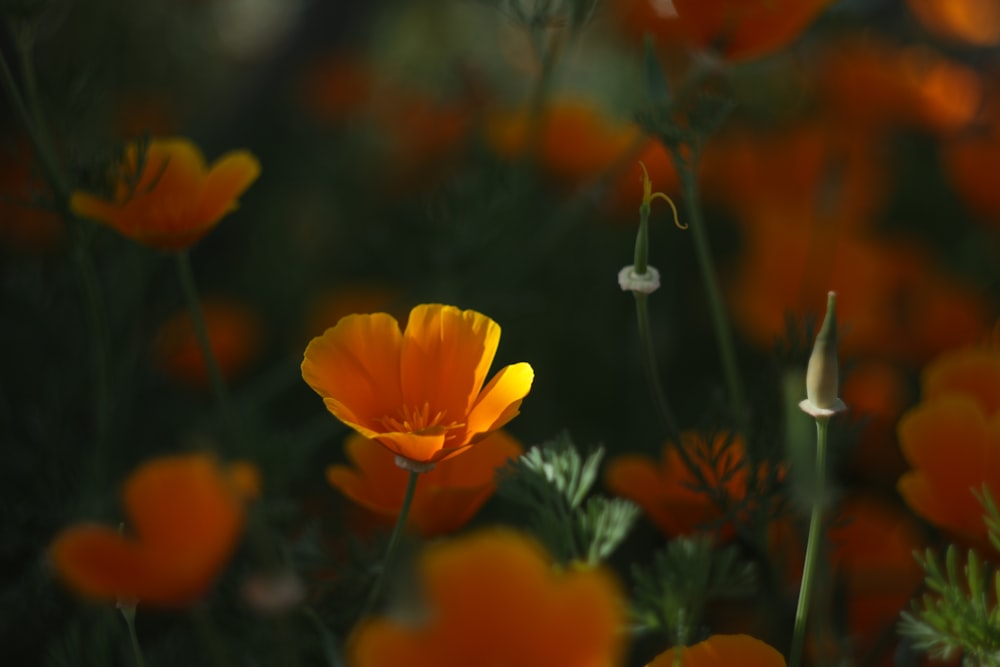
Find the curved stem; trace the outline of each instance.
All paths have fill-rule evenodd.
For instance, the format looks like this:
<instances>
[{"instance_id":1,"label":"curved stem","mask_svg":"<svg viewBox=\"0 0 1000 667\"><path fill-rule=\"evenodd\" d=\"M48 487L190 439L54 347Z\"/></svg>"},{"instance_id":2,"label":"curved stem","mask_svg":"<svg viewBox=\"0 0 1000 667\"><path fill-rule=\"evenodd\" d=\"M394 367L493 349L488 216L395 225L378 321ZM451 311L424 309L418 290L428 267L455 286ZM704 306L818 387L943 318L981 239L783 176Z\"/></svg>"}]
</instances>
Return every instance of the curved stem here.
<instances>
[{"instance_id":1,"label":"curved stem","mask_svg":"<svg viewBox=\"0 0 1000 667\"><path fill-rule=\"evenodd\" d=\"M682 187L682 194L687 212L687 221L693 235L696 258L708 302L726 384L732 405L733 414L740 431L745 432L749 416L743 382L737 360L731 326L715 271L697 187L697 175L698 157L696 149L692 148L690 157L686 162L677 147L664 143L672 156Z\"/></svg>"},{"instance_id":2,"label":"curved stem","mask_svg":"<svg viewBox=\"0 0 1000 667\"><path fill-rule=\"evenodd\" d=\"M420 473L410 469L409 477L402 506L388 543L381 570L374 583L361 614L362 618L369 614L377 601L388 572L397 543L407 520Z\"/></svg>"},{"instance_id":3,"label":"curved stem","mask_svg":"<svg viewBox=\"0 0 1000 667\"><path fill-rule=\"evenodd\" d=\"M825 503L826 455L829 418L816 418L817 442L813 504L811 512L805 559L796 614L792 645L789 663L789 667L800 667L805 638L806 624L815 572L822 539L822 517Z\"/></svg>"}]
</instances>

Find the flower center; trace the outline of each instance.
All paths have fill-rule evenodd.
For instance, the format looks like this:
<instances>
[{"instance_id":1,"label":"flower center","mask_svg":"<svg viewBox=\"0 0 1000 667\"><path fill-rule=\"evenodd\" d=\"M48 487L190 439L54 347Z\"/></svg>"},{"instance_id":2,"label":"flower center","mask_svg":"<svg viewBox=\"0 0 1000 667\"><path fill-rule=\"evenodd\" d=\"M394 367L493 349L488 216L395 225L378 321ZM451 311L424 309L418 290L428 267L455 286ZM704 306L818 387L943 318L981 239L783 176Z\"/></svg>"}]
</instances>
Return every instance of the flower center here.
<instances>
[{"instance_id":1,"label":"flower center","mask_svg":"<svg viewBox=\"0 0 1000 667\"><path fill-rule=\"evenodd\" d=\"M394 432L413 433L420 435L438 435L462 426L462 423L454 421L445 422L445 411L441 410L432 415L428 401L421 406L416 408L404 404L398 417L387 416L381 417L378 421L386 428Z\"/></svg>"}]
</instances>

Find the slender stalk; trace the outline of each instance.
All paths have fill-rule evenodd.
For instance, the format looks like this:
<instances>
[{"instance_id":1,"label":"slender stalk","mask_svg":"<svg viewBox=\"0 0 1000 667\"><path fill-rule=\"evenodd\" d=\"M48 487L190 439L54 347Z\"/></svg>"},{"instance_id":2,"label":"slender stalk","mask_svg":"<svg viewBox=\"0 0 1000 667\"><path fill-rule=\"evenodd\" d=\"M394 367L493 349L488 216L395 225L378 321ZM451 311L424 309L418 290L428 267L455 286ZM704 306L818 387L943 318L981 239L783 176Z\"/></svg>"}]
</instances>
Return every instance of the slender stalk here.
<instances>
[{"instance_id":1,"label":"slender stalk","mask_svg":"<svg viewBox=\"0 0 1000 667\"><path fill-rule=\"evenodd\" d=\"M665 142L674 162L682 187L682 195L686 208L688 224L693 235L696 258L706 295L723 369L725 381L732 404L732 409L737 425L745 432L749 415L744 387L737 360L731 326L716 275L697 187L698 152L693 147L687 161L680 153L680 148Z\"/></svg>"},{"instance_id":2,"label":"slender stalk","mask_svg":"<svg viewBox=\"0 0 1000 667\"><path fill-rule=\"evenodd\" d=\"M823 513L825 502L826 456L829 417L816 417L817 441L813 505L811 511L805 559L799 597L796 612L792 646L789 663L789 667L800 667L806 631L806 624L812 590L815 571L821 546L822 534Z\"/></svg>"},{"instance_id":3,"label":"slender stalk","mask_svg":"<svg viewBox=\"0 0 1000 667\"><path fill-rule=\"evenodd\" d=\"M680 431L663 389L659 376L653 343L648 304L648 295L638 292L634 293L638 330L643 357L643 369L649 390L658 414L670 438L677 443L678 449L682 450L680 438Z\"/></svg>"},{"instance_id":4,"label":"slender stalk","mask_svg":"<svg viewBox=\"0 0 1000 667\"><path fill-rule=\"evenodd\" d=\"M213 394L230 436L241 443L242 439L232 406L227 387L216 357L212 348L188 252L184 250L176 254L178 276L191 317L197 341L208 373Z\"/></svg>"},{"instance_id":5,"label":"slender stalk","mask_svg":"<svg viewBox=\"0 0 1000 667\"><path fill-rule=\"evenodd\" d=\"M420 473L411 469L402 506L388 543L381 570L374 583L362 612L361 617L368 615L376 603L390 567L392 557L399 538L406 523L416 488L417 483Z\"/></svg>"},{"instance_id":6,"label":"slender stalk","mask_svg":"<svg viewBox=\"0 0 1000 667\"><path fill-rule=\"evenodd\" d=\"M145 667L145 662L139 641L137 635L135 627L135 606L126 607L122 606L121 611L127 626L133 655L137 667Z\"/></svg>"}]
</instances>

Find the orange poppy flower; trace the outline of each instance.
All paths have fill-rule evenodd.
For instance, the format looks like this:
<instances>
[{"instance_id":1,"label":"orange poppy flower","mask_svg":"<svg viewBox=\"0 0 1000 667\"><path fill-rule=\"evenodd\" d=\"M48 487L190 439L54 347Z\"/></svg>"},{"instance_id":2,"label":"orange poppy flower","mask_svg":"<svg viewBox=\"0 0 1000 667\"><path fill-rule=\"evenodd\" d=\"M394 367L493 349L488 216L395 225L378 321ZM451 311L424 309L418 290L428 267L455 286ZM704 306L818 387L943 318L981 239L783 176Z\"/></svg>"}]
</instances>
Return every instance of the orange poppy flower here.
<instances>
[{"instance_id":1,"label":"orange poppy flower","mask_svg":"<svg viewBox=\"0 0 1000 667\"><path fill-rule=\"evenodd\" d=\"M261 324L252 310L238 304L219 299L206 299L201 303L210 346L224 378L232 379L247 367L259 352ZM211 383L189 310L185 309L171 316L159 329L155 337L153 355L158 365L164 373L179 383L198 388L207 388Z\"/></svg>"},{"instance_id":2,"label":"orange poppy flower","mask_svg":"<svg viewBox=\"0 0 1000 667\"><path fill-rule=\"evenodd\" d=\"M618 585L608 572L600 569L574 569L557 573L547 555L535 542L510 530L490 530L430 546L418 561L418 574L425 597L426 614L412 624L397 617L376 618L361 624L349 643L350 663L356 667L384 667L402 665L417 667L464 667L477 664L518 665L522 667L606 667L620 663L626 621L624 600Z\"/></svg>"},{"instance_id":3,"label":"orange poppy flower","mask_svg":"<svg viewBox=\"0 0 1000 667\"><path fill-rule=\"evenodd\" d=\"M502 431L495 431L462 456L442 462L420 477L407 518L408 526L425 538L455 531L470 520L496 489L495 476L498 469L524 452L520 444ZM347 455L354 466L334 465L327 469L327 480L352 500L374 512L389 517L396 517L402 506L408 479L408 473L395 464L393 455L377 442L353 433L344 444Z\"/></svg>"},{"instance_id":4,"label":"orange poppy flower","mask_svg":"<svg viewBox=\"0 0 1000 667\"><path fill-rule=\"evenodd\" d=\"M663 45L670 45L682 40L695 48L717 50L726 60L735 61L758 57L778 51L793 42L833 0L621 0L611 4L618 10L623 29L637 39L647 32L658 37Z\"/></svg>"},{"instance_id":5,"label":"orange poppy flower","mask_svg":"<svg viewBox=\"0 0 1000 667\"><path fill-rule=\"evenodd\" d=\"M724 516L716 501L700 485L698 480L685 464L673 443L666 443L659 464L641 455L624 455L611 460L605 473L605 484L613 493L633 501L641 507L649 518L668 536L680 536L711 528ZM747 496L749 479L742 437L721 433L717 434L710 445L702 435L692 431L682 433L681 445L701 470L707 483L715 487L720 487L730 501L740 501ZM733 528L730 523L721 527L722 537L732 537Z\"/></svg>"},{"instance_id":6,"label":"orange poppy flower","mask_svg":"<svg viewBox=\"0 0 1000 667\"><path fill-rule=\"evenodd\" d=\"M390 314L349 315L308 344L301 367L304 380L322 397L329 412L366 437L377 440L403 460L419 463L436 463L461 453L515 417L534 380L531 365L522 362L502 368L486 386L482 387L499 343L500 327L491 319L475 311L437 304L421 304L412 309L404 332Z\"/></svg>"},{"instance_id":7,"label":"orange poppy flower","mask_svg":"<svg viewBox=\"0 0 1000 667\"><path fill-rule=\"evenodd\" d=\"M69 205L77 215L107 224L126 237L148 246L165 250L181 250L190 247L215 226L222 217L236 208L238 198L260 174L260 166L255 157L245 150L227 153L208 168L200 150L186 138L153 139L147 147L140 164L140 151L137 143L130 144L126 149L123 172L117 176L113 201L83 192L74 192Z\"/></svg>"},{"instance_id":8,"label":"orange poppy flower","mask_svg":"<svg viewBox=\"0 0 1000 667\"><path fill-rule=\"evenodd\" d=\"M685 667L729 667L736 664L742 667L784 667L786 662L782 654L768 644L748 635L712 635L707 639L694 645L681 648L674 647L657 656L647 667L674 667L678 665Z\"/></svg>"},{"instance_id":9,"label":"orange poppy flower","mask_svg":"<svg viewBox=\"0 0 1000 667\"><path fill-rule=\"evenodd\" d=\"M984 545L988 543L982 508L971 491L987 483L995 498L1000 496L1000 430L997 419L1000 414L1000 351L993 347L963 349L944 354L925 369L922 380L923 398L920 404L905 414L898 427L903 454L913 469L898 479L898 490L911 509L931 523L970 543Z\"/></svg>"},{"instance_id":10,"label":"orange poppy flower","mask_svg":"<svg viewBox=\"0 0 1000 667\"><path fill-rule=\"evenodd\" d=\"M238 463L224 468L212 455L198 453L159 458L141 465L128 479L123 490L124 506L134 536L122 535L114 528L92 524L74 525L61 532L50 546L50 556L56 571L68 586L84 596L100 600L136 600L153 606L178 607L192 603L204 594L229 559L243 530L245 500L256 495L259 485L258 473L250 464Z\"/></svg>"}]
</instances>

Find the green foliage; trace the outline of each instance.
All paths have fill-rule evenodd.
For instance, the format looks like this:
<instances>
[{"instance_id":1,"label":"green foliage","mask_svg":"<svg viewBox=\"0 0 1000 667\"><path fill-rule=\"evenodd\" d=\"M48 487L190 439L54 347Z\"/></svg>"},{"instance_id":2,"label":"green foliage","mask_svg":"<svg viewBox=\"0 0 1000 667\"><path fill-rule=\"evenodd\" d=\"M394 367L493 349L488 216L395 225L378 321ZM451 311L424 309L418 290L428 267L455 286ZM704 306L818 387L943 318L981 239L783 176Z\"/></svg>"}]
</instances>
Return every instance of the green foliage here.
<instances>
[{"instance_id":1,"label":"green foliage","mask_svg":"<svg viewBox=\"0 0 1000 667\"><path fill-rule=\"evenodd\" d=\"M912 611L903 613L899 632L912 640L915 647L926 652L933 657L946 660L962 655L964 665L989 666L1000 665L1000 609L997 605L997 597L1000 592L1000 575L981 560L974 550L969 550L962 564L957 547L951 545L947 550L943 567L930 549L917 557L926 574L926 587L930 590L914 603Z\"/></svg>"},{"instance_id":2,"label":"green foliage","mask_svg":"<svg viewBox=\"0 0 1000 667\"><path fill-rule=\"evenodd\" d=\"M561 563L581 560L593 565L609 557L627 535L639 514L639 508L629 501L598 496L587 498L596 480L604 451L599 446L583 460L568 433L562 432L554 439L532 449L502 472L497 494L529 509L532 530Z\"/></svg>"},{"instance_id":3,"label":"green foliage","mask_svg":"<svg viewBox=\"0 0 1000 667\"><path fill-rule=\"evenodd\" d=\"M688 644L697 637L705 606L710 600L741 597L752 594L756 587L756 573L751 563L742 562L735 547L715 548L711 538L705 535L674 539L664 550L656 553L650 568L633 565L632 572L635 588L633 613L636 631L659 631L676 645Z\"/></svg>"}]
</instances>

